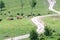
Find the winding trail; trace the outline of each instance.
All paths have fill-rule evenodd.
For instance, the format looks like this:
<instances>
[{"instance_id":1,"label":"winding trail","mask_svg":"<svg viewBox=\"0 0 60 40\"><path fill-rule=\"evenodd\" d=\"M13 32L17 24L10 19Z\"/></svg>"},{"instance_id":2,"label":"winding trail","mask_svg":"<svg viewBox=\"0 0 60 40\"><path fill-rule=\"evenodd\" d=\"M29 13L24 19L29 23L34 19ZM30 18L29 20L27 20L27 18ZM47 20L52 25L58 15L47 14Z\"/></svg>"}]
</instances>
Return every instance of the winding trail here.
<instances>
[{"instance_id":1,"label":"winding trail","mask_svg":"<svg viewBox=\"0 0 60 40\"><path fill-rule=\"evenodd\" d=\"M31 19L33 23L37 26L37 30L36 30L39 34L44 33L44 21L43 23L42 18L44 18L50 16L56 16L60 15L60 12L53 9L54 6L56 2L55 0L48 0L49 6L49 10L54 12L58 14L54 14L41 16L34 17ZM27 38L31 35L29 34L25 34L27 35L24 35L16 37L5 39L3 40L13 40L11 39L16 40L20 40L26 38Z\"/></svg>"}]
</instances>

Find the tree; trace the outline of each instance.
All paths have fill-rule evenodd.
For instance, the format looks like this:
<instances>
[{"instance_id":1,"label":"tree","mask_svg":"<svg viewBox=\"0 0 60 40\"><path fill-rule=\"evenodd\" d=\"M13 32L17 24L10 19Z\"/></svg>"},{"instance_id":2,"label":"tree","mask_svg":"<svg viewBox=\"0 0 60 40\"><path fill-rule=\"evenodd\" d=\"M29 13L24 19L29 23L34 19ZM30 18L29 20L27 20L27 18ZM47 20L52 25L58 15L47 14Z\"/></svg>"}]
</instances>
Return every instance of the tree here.
<instances>
[{"instance_id":1,"label":"tree","mask_svg":"<svg viewBox=\"0 0 60 40\"><path fill-rule=\"evenodd\" d=\"M5 8L5 5L3 1L0 1L0 8L2 12L2 8Z\"/></svg>"},{"instance_id":2,"label":"tree","mask_svg":"<svg viewBox=\"0 0 60 40\"><path fill-rule=\"evenodd\" d=\"M23 5L23 0L20 0L21 6L21 14L23 11L23 7L24 3Z\"/></svg>"},{"instance_id":3,"label":"tree","mask_svg":"<svg viewBox=\"0 0 60 40\"><path fill-rule=\"evenodd\" d=\"M34 30L33 29L30 33L30 39L33 40L39 40L38 37L38 35L36 31Z\"/></svg>"},{"instance_id":4,"label":"tree","mask_svg":"<svg viewBox=\"0 0 60 40\"><path fill-rule=\"evenodd\" d=\"M31 0L31 5L32 9L35 7L37 3L36 0Z\"/></svg>"},{"instance_id":5,"label":"tree","mask_svg":"<svg viewBox=\"0 0 60 40\"><path fill-rule=\"evenodd\" d=\"M23 8L23 0L20 0L21 4L21 8Z\"/></svg>"},{"instance_id":6,"label":"tree","mask_svg":"<svg viewBox=\"0 0 60 40\"><path fill-rule=\"evenodd\" d=\"M37 3L36 0L31 0L30 4L31 6L31 14L33 11L33 7L34 9Z\"/></svg>"},{"instance_id":7,"label":"tree","mask_svg":"<svg viewBox=\"0 0 60 40\"><path fill-rule=\"evenodd\" d=\"M45 38L43 34L40 34L39 40L45 40Z\"/></svg>"},{"instance_id":8,"label":"tree","mask_svg":"<svg viewBox=\"0 0 60 40\"><path fill-rule=\"evenodd\" d=\"M53 33L51 28L50 28L46 26L45 25L45 30L44 34L47 36L52 36Z\"/></svg>"}]
</instances>

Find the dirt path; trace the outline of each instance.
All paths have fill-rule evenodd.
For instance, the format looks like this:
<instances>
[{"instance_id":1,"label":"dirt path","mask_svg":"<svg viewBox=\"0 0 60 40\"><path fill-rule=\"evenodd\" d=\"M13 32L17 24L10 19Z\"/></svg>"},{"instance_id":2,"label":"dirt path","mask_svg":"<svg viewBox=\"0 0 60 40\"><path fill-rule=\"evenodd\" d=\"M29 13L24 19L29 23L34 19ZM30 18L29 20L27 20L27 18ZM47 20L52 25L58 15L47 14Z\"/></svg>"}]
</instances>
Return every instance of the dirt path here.
<instances>
[{"instance_id":1,"label":"dirt path","mask_svg":"<svg viewBox=\"0 0 60 40\"><path fill-rule=\"evenodd\" d=\"M32 22L37 26L37 32L39 33L43 33L44 31L44 23L45 22L41 21L41 17L42 18L50 16L58 16L60 13L60 12L53 9L54 6L56 2L55 0L48 0L49 6L49 10L54 12L59 14L54 14L41 16L36 17L32 18ZM39 20L40 20L40 21L39 22Z\"/></svg>"},{"instance_id":2,"label":"dirt path","mask_svg":"<svg viewBox=\"0 0 60 40\"><path fill-rule=\"evenodd\" d=\"M48 0L49 6L49 10L55 12L59 14L54 14L41 16L34 17L31 19L33 23L37 26L37 30L35 30L39 33L43 33L44 31L44 23L41 19L45 17L52 16L58 16L60 13L60 12L53 9L54 6L56 2L55 0ZM20 40L26 38L27 38L31 35L29 34L25 34L27 35L24 35L16 37L5 39L6 40L12 40L10 39L16 40Z\"/></svg>"}]
</instances>

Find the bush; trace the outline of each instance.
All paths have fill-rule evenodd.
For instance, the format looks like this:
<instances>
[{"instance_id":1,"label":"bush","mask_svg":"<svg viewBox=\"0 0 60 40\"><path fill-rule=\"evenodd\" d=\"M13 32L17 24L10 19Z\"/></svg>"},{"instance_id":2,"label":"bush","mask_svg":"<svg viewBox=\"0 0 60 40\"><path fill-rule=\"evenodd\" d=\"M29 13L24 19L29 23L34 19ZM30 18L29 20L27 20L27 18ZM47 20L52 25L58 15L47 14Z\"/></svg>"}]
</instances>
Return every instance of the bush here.
<instances>
[{"instance_id":1,"label":"bush","mask_svg":"<svg viewBox=\"0 0 60 40\"><path fill-rule=\"evenodd\" d=\"M11 17L10 20L14 20L15 19Z\"/></svg>"},{"instance_id":2,"label":"bush","mask_svg":"<svg viewBox=\"0 0 60 40\"><path fill-rule=\"evenodd\" d=\"M0 6L1 12L4 7L5 9L5 3L2 1L0 1Z\"/></svg>"},{"instance_id":3,"label":"bush","mask_svg":"<svg viewBox=\"0 0 60 40\"><path fill-rule=\"evenodd\" d=\"M36 31L34 30L33 29L30 33L30 40L38 40L38 35Z\"/></svg>"},{"instance_id":4,"label":"bush","mask_svg":"<svg viewBox=\"0 0 60 40\"><path fill-rule=\"evenodd\" d=\"M36 0L32 0L30 4L33 9L35 7L37 3Z\"/></svg>"},{"instance_id":5,"label":"bush","mask_svg":"<svg viewBox=\"0 0 60 40\"><path fill-rule=\"evenodd\" d=\"M56 32L54 29L53 32Z\"/></svg>"},{"instance_id":6,"label":"bush","mask_svg":"<svg viewBox=\"0 0 60 40\"><path fill-rule=\"evenodd\" d=\"M17 15L20 15L18 12Z\"/></svg>"},{"instance_id":7,"label":"bush","mask_svg":"<svg viewBox=\"0 0 60 40\"><path fill-rule=\"evenodd\" d=\"M54 38L52 35L50 38Z\"/></svg>"},{"instance_id":8,"label":"bush","mask_svg":"<svg viewBox=\"0 0 60 40\"><path fill-rule=\"evenodd\" d=\"M40 40L45 40L45 38L41 37Z\"/></svg>"},{"instance_id":9,"label":"bush","mask_svg":"<svg viewBox=\"0 0 60 40\"><path fill-rule=\"evenodd\" d=\"M4 37L8 38L6 37L10 37L7 35L5 36Z\"/></svg>"},{"instance_id":10,"label":"bush","mask_svg":"<svg viewBox=\"0 0 60 40\"><path fill-rule=\"evenodd\" d=\"M48 14L50 14L49 11Z\"/></svg>"},{"instance_id":11,"label":"bush","mask_svg":"<svg viewBox=\"0 0 60 40\"><path fill-rule=\"evenodd\" d=\"M1 22L3 20L1 19L0 19Z\"/></svg>"},{"instance_id":12,"label":"bush","mask_svg":"<svg viewBox=\"0 0 60 40\"><path fill-rule=\"evenodd\" d=\"M35 16L35 14L33 13L30 14L33 16Z\"/></svg>"},{"instance_id":13,"label":"bush","mask_svg":"<svg viewBox=\"0 0 60 40\"><path fill-rule=\"evenodd\" d=\"M53 33L51 28L50 28L46 26L45 25L45 30L44 34L47 36L52 36Z\"/></svg>"},{"instance_id":14,"label":"bush","mask_svg":"<svg viewBox=\"0 0 60 40\"><path fill-rule=\"evenodd\" d=\"M35 14L31 14L34 16L35 16Z\"/></svg>"},{"instance_id":15,"label":"bush","mask_svg":"<svg viewBox=\"0 0 60 40\"><path fill-rule=\"evenodd\" d=\"M40 40L45 40L44 34L40 34L39 39Z\"/></svg>"},{"instance_id":16,"label":"bush","mask_svg":"<svg viewBox=\"0 0 60 40\"><path fill-rule=\"evenodd\" d=\"M29 15L26 16L28 17L33 16L29 14Z\"/></svg>"},{"instance_id":17,"label":"bush","mask_svg":"<svg viewBox=\"0 0 60 40\"><path fill-rule=\"evenodd\" d=\"M36 16L38 16L42 15L38 13L38 15Z\"/></svg>"},{"instance_id":18,"label":"bush","mask_svg":"<svg viewBox=\"0 0 60 40\"><path fill-rule=\"evenodd\" d=\"M25 14L21 13L21 17L22 16Z\"/></svg>"},{"instance_id":19,"label":"bush","mask_svg":"<svg viewBox=\"0 0 60 40\"><path fill-rule=\"evenodd\" d=\"M6 13L3 14L6 15Z\"/></svg>"},{"instance_id":20,"label":"bush","mask_svg":"<svg viewBox=\"0 0 60 40\"><path fill-rule=\"evenodd\" d=\"M52 14L52 11L49 11L48 14Z\"/></svg>"},{"instance_id":21,"label":"bush","mask_svg":"<svg viewBox=\"0 0 60 40\"><path fill-rule=\"evenodd\" d=\"M10 11L7 12L10 14Z\"/></svg>"}]
</instances>

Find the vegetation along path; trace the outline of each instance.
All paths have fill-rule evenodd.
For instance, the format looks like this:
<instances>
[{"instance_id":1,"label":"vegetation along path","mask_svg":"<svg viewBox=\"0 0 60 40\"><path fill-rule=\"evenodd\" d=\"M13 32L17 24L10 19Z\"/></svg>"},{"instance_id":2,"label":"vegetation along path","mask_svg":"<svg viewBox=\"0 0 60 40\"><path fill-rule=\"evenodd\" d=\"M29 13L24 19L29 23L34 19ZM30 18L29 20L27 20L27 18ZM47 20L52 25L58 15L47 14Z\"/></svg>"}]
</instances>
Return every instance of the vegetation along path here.
<instances>
[{"instance_id":1,"label":"vegetation along path","mask_svg":"<svg viewBox=\"0 0 60 40\"><path fill-rule=\"evenodd\" d=\"M52 16L56 16L60 15L60 12L53 9L54 6L56 2L55 0L48 0L49 6L49 10L54 12L59 14L54 14L41 16L34 17L31 19L33 23L37 26L37 30L36 30L39 34L44 32L44 24L42 20L41 19L45 17ZM5 39L6 40L13 40L11 39L16 40L20 40L26 38L27 38L31 35L29 34L25 34L27 35L24 35L16 37Z\"/></svg>"}]
</instances>

